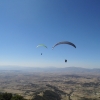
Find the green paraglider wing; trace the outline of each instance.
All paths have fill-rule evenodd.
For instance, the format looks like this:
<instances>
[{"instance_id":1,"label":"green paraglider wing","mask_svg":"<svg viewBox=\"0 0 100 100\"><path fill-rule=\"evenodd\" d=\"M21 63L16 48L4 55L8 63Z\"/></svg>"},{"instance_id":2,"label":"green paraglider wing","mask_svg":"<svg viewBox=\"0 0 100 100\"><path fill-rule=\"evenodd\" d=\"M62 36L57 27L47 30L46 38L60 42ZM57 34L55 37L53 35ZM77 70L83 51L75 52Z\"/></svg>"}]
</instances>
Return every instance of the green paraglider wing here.
<instances>
[{"instance_id":1,"label":"green paraglider wing","mask_svg":"<svg viewBox=\"0 0 100 100\"><path fill-rule=\"evenodd\" d=\"M47 46L43 44L40 44L36 47L42 47L40 46L47 48Z\"/></svg>"},{"instance_id":2,"label":"green paraglider wing","mask_svg":"<svg viewBox=\"0 0 100 100\"><path fill-rule=\"evenodd\" d=\"M53 48L57 46L58 45L63 44L67 44L72 46L76 48L75 44L72 43L68 41L61 41L63 42L59 42L52 47Z\"/></svg>"}]
</instances>

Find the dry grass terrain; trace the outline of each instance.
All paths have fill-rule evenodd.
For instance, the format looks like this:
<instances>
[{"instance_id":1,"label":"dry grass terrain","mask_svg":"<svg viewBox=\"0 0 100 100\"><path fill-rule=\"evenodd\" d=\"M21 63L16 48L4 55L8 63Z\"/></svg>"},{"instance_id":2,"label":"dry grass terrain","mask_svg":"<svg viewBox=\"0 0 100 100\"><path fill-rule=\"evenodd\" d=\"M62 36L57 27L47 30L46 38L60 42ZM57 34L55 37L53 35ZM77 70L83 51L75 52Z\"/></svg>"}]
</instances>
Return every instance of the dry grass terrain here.
<instances>
[{"instance_id":1,"label":"dry grass terrain","mask_svg":"<svg viewBox=\"0 0 100 100\"><path fill-rule=\"evenodd\" d=\"M98 98L96 99L100 100L100 75L91 75L87 73L88 74L76 74L58 73L54 73L32 72L28 72L12 71L0 71L0 92L3 92L16 93L21 95L28 99L31 99L36 94L42 95L42 92L46 90L51 90L55 91L61 95L62 99L63 100L68 100L69 96L72 100L77 100L83 97L92 98Z\"/></svg>"}]
</instances>

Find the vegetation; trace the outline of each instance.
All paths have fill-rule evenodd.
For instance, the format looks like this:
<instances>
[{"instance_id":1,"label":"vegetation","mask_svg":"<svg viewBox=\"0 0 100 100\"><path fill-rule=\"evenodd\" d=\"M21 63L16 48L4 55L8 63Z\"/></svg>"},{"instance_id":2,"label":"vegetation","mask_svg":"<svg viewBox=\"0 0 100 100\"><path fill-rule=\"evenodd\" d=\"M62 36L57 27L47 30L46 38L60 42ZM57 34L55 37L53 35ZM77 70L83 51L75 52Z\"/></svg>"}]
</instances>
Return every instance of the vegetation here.
<instances>
[{"instance_id":1,"label":"vegetation","mask_svg":"<svg viewBox=\"0 0 100 100\"><path fill-rule=\"evenodd\" d=\"M46 90L43 94L43 96L36 95L34 99L31 100L61 100L60 96L56 93L54 91Z\"/></svg>"},{"instance_id":2,"label":"vegetation","mask_svg":"<svg viewBox=\"0 0 100 100\"><path fill-rule=\"evenodd\" d=\"M84 98L78 99L81 100L99 100L97 99L88 98L82 97Z\"/></svg>"},{"instance_id":3,"label":"vegetation","mask_svg":"<svg viewBox=\"0 0 100 100\"><path fill-rule=\"evenodd\" d=\"M43 96L36 95L35 98L31 99L34 100L61 100L59 95L56 93L52 91L48 90L46 90L43 95ZM25 98L21 96L16 94L16 95L9 93L0 93L0 100L25 100L27 99L23 99Z\"/></svg>"},{"instance_id":4,"label":"vegetation","mask_svg":"<svg viewBox=\"0 0 100 100\"><path fill-rule=\"evenodd\" d=\"M31 99L34 100L45 100L45 98L39 95L36 95L35 98Z\"/></svg>"},{"instance_id":5,"label":"vegetation","mask_svg":"<svg viewBox=\"0 0 100 100\"><path fill-rule=\"evenodd\" d=\"M43 96L38 95L34 95L36 96L32 99L30 100L61 100L61 96L57 93L53 91L49 90L47 90L43 92ZM28 100L23 97L19 95L10 93L0 93L0 100ZM77 99L80 100L100 100L98 99L94 99L82 97L83 98ZM70 100L72 100L71 98Z\"/></svg>"},{"instance_id":6,"label":"vegetation","mask_svg":"<svg viewBox=\"0 0 100 100\"><path fill-rule=\"evenodd\" d=\"M0 93L0 100L27 100L25 99L21 96L16 94L17 95L14 95L10 93Z\"/></svg>"}]
</instances>

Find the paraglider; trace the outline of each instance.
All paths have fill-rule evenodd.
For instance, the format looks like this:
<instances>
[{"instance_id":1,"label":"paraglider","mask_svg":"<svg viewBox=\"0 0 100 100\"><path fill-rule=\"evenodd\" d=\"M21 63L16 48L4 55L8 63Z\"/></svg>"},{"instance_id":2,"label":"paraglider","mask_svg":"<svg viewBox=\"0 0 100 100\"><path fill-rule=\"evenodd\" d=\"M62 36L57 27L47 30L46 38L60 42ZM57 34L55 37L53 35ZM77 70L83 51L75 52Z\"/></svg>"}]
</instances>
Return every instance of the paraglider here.
<instances>
[{"instance_id":1,"label":"paraglider","mask_svg":"<svg viewBox=\"0 0 100 100\"><path fill-rule=\"evenodd\" d=\"M76 48L75 44L71 43L73 42L65 41L61 41L63 42L59 42L55 44L52 48L53 49L57 46L61 44L67 44L73 46L75 48ZM67 62L66 58L65 60L65 64Z\"/></svg>"},{"instance_id":2,"label":"paraglider","mask_svg":"<svg viewBox=\"0 0 100 100\"><path fill-rule=\"evenodd\" d=\"M38 46L37 44L37 49L39 47L43 47L47 48L47 46L43 44L39 44ZM42 53L41 54L42 56Z\"/></svg>"}]
</instances>

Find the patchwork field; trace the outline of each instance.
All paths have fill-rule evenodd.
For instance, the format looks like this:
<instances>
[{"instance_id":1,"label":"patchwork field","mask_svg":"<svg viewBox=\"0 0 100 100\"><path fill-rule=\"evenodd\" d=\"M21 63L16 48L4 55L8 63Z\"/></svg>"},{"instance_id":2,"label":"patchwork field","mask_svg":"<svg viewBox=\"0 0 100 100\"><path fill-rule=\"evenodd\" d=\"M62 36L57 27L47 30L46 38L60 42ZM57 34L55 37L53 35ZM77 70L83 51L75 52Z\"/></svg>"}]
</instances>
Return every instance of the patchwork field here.
<instances>
[{"instance_id":1,"label":"patchwork field","mask_svg":"<svg viewBox=\"0 0 100 100\"><path fill-rule=\"evenodd\" d=\"M0 92L7 92L15 94L16 93L21 95L28 99L29 99L33 98L36 94L41 95L42 95L43 91L47 90L51 90L56 92L61 95L62 99L63 100L69 100L71 98L73 100L77 100L84 97L91 98L95 98L99 100L100 100L100 76L99 74L95 75L85 74L76 74L58 73L54 73L36 72L27 72L9 71L0 71Z\"/></svg>"}]
</instances>

